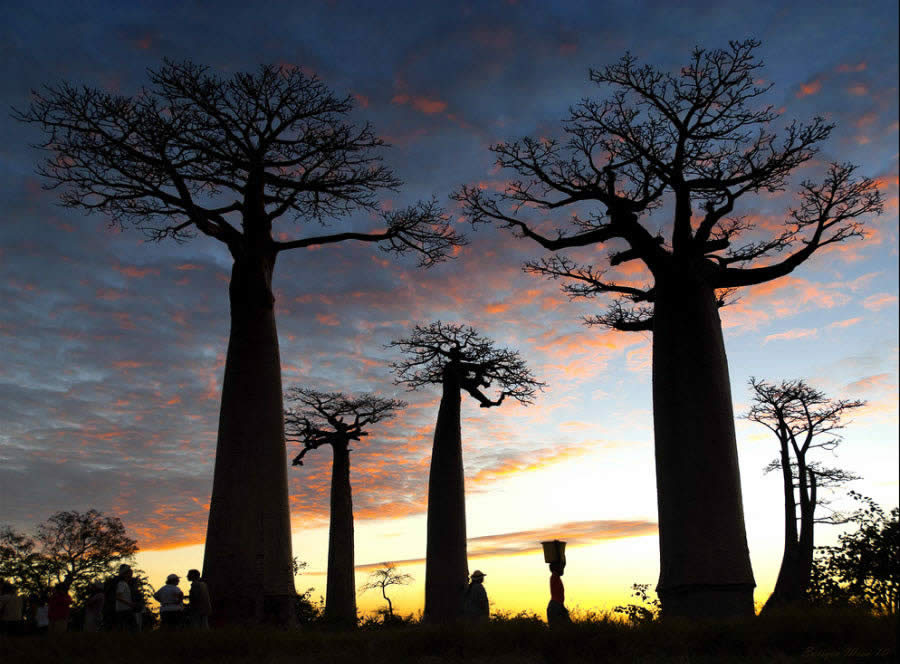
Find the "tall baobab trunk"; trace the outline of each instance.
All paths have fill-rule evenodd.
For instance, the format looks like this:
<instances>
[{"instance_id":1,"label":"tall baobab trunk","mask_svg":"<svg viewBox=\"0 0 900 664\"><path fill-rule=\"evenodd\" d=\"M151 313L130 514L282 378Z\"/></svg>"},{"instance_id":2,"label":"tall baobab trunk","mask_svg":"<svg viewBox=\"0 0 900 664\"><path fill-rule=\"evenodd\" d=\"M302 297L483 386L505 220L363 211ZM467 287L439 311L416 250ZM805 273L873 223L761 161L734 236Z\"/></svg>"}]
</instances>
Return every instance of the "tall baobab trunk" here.
<instances>
[{"instance_id":1,"label":"tall baobab trunk","mask_svg":"<svg viewBox=\"0 0 900 664\"><path fill-rule=\"evenodd\" d=\"M449 363L443 373L443 391L435 431L429 478L428 497L425 595L425 620L434 623L451 622L461 617L463 596L468 580L465 503L460 421L461 396L458 369Z\"/></svg>"},{"instance_id":2,"label":"tall baobab trunk","mask_svg":"<svg viewBox=\"0 0 900 664\"><path fill-rule=\"evenodd\" d=\"M667 274L657 275L653 330L653 393L661 571L657 590L665 616L707 616L753 615L753 578L746 538L727 360L714 292L690 268L674 268Z\"/></svg>"},{"instance_id":3,"label":"tall baobab trunk","mask_svg":"<svg viewBox=\"0 0 900 664\"><path fill-rule=\"evenodd\" d=\"M788 442L784 437L781 441L780 455L782 474L784 502L784 546L782 560L775 586L772 593L763 607L763 612L767 612L774 608L786 605L796 600L796 593L794 588L798 570L800 552L799 547L797 523L796 504L794 494L793 477L789 454L787 448Z\"/></svg>"},{"instance_id":4,"label":"tall baobab trunk","mask_svg":"<svg viewBox=\"0 0 900 664\"><path fill-rule=\"evenodd\" d=\"M332 443L333 463L331 488L330 521L325 619L351 627L356 625L357 616L355 579L354 572L354 531L350 477L349 449L346 443Z\"/></svg>"},{"instance_id":5,"label":"tall baobab trunk","mask_svg":"<svg viewBox=\"0 0 900 664\"><path fill-rule=\"evenodd\" d=\"M294 594L286 451L283 428L281 371L271 283L275 252L247 252L235 256L230 285L231 328L224 375L213 485L203 567L213 603L213 620L233 623L270 621L281 623L290 622Z\"/></svg>"}]
</instances>

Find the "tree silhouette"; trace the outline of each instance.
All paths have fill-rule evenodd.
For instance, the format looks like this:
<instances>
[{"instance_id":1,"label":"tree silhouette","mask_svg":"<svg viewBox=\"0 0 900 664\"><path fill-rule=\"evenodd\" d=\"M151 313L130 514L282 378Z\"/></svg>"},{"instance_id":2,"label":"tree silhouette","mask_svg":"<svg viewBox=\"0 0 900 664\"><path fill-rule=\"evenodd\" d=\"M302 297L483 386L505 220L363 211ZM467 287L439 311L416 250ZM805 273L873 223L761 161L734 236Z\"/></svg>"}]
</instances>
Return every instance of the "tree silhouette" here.
<instances>
[{"instance_id":1,"label":"tree silhouette","mask_svg":"<svg viewBox=\"0 0 900 664\"><path fill-rule=\"evenodd\" d=\"M827 605L860 607L883 615L896 616L900 610L900 529L900 509L894 507L888 514L872 499L850 490L850 496L865 506L848 519L857 526L857 530L840 535L838 546L816 547L820 554L815 558L808 596L813 603Z\"/></svg>"},{"instance_id":2,"label":"tree silhouette","mask_svg":"<svg viewBox=\"0 0 900 664\"><path fill-rule=\"evenodd\" d=\"M383 567L372 572L368 580L360 586L359 590L360 594L370 590L380 590L384 599L388 602L388 619L392 620L394 616L392 608L392 602L386 593L386 589L392 585L407 585L413 581L413 576L409 574L400 574L394 564L395 563L385 562Z\"/></svg>"},{"instance_id":3,"label":"tree silhouette","mask_svg":"<svg viewBox=\"0 0 900 664\"><path fill-rule=\"evenodd\" d=\"M810 460L807 455L817 449L832 451L840 444L842 438L835 432L845 426L841 421L847 412L863 406L866 402L855 400L833 400L801 380L786 380L777 385L751 378L750 385L753 390L753 402L745 418L765 426L775 434L779 443L779 456L766 467L766 472L781 470L784 498L785 540L783 557L775 588L764 606L764 610L801 602L805 599L813 562L815 523L843 524L850 518L834 512L827 507L828 501L821 496L821 490L840 486L860 477L841 469L822 466L818 461ZM830 510L827 515L815 515L818 505Z\"/></svg>"},{"instance_id":4,"label":"tree silhouette","mask_svg":"<svg viewBox=\"0 0 900 664\"><path fill-rule=\"evenodd\" d=\"M586 99L572 109L564 127L568 141L528 138L492 146L498 164L519 176L496 196L476 186L464 186L454 193L473 223L494 222L553 251L611 243L610 266L641 260L652 277L652 284L617 283L602 270L557 253L526 265L526 271L563 281L570 297L614 296L607 313L587 318L585 323L629 331L653 332L653 400L661 565L658 591L665 615L750 615L753 611L753 576L746 541L727 362L718 312L732 290L785 276L822 248L863 235L861 216L882 211L881 198L872 179L856 177L852 164L831 164L822 182L803 181L798 205L788 212L780 232L734 246L741 233L763 231L745 218L730 216L743 195L782 191L790 173L813 157L834 126L817 117L808 124L790 123L776 136L777 111L761 102L770 85L758 83L761 64L753 55L760 42L748 39L721 50L695 49L689 62L675 74L639 65L630 53L617 63L589 73L591 80L614 91L603 101ZM571 206L570 226L548 234L536 230L547 214ZM651 213L662 209L672 214L664 237ZM787 252L779 261L770 257Z\"/></svg>"},{"instance_id":5,"label":"tree silhouette","mask_svg":"<svg viewBox=\"0 0 900 664\"><path fill-rule=\"evenodd\" d=\"M34 537L20 533L7 526L0 530L0 578L11 579L29 594L38 595L49 592L55 584L66 582L77 597L83 595L88 584L113 573L120 563L132 560L138 550L137 541L129 537L121 520L117 517L104 515L99 511L92 509L86 512L62 511L56 513L37 526Z\"/></svg>"},{"instance_id":6,"label":"tree silhouette","mask_svg":"<svg viewBox=\"0 0 900 664\"><path fill-rule=\"evenodd\" d=\"M408 404L399 400L382 398L371 394L364 394L354 397L296 387L288 390L287 401L295 405L285 410L285 431L288 440L301 443L303 447L293 460L293 465L304 465L302 460L306 453L323 445L330 445L333 453L327 583L324 619L350 626L356 626L357 614L354 574L354 531L350 474L350 443L368 436L367 426L392 417Z\"/></svg>"},{"instance_id":7,"label":"tree silhouette","mask_svg":"<svg viewBox=\"0 0 900 664\"><path fill-rule=\"evenodd\" d=\"M284 251L352 240L375 243L391 253L417 252L424 267L444 259L449 248L462 243L433 201L381 214L383 229L376 232L342 232L302 235L283 223L287 220L323 224L357 211L376 212L378 191L394 191L401 183L381 161L377 150L383 145L369 125L356 126L345 119L352 106L350 97L337 97L314 76L306 76L297 68L262 66L254 73L239 73L223 79L198 64L167 62L149 73L150 85L131 98L64 83L35 92L29 109L12 111L16 119L40 126L47 138L38 146L51 154L37 171L49 181L45 188L60 189L63 205L107 215L115 227L135 226L153 240L187 240L198 233L223 243L234 260L229 288L231 327L224 375L213 486L202 573L209 583L215 613L225 621L289 620L293 593L280 360L271 283L277 258ZM281 231L293 239L273 240L275 223Z\"/></svg>"},{"instance_id":8,"label":"tree silhouette","mask_svg":"<svg viewBox=\"0 0 900 664\"><path fill-rule=\"evenodd\" d=\"M389 345L403 351L405 358L391 365L397 374L397 383L406 384L411 391L430 384L442 385L442 395L435 430L429 478L428 495L426 566L424 619L441 624L461 617L463 596L468 580L464 478L460 424L461 391L465 391L484 408L499 406L508 396L526 405L532 403L536 392L545 385L535 379L517 351L496 348L491 340L480 336L473 327L437 322L424 326L416 325L410 337L392 341ZM482 391L493 386L500 393L492 399Z\"/></svg>"}]
</instances>

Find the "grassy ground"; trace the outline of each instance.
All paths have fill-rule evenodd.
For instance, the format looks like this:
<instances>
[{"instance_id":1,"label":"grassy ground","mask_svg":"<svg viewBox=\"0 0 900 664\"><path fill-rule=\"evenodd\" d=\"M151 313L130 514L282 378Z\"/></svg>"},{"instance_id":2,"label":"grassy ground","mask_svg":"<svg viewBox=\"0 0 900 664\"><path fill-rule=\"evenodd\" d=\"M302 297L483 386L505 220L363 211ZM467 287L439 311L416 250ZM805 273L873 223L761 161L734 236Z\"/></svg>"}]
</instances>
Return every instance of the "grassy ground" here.
<instances>
[{"instance_id":1,"label":"grassy ground","mask_svg":"<svg viewBox=\"0 0 900 664\"><path fill-rule=\"evenodd\" d=\"M710 663L749 662L826 662L897 661L897 619L879 618L857 614L808 612L738 621L671 621L632 626L601 616L589 616L565 630L552 631L532 617L508 618L477 626L436 627L415 625L341 632L308 627L291 631L257 630L220 630L206 633L190 632L130 634L67 634L57 637L26 637L0 642L0 663L8 664L51 662L55 664L110 662L129 664L181 662L224 664L258 662L268 664L395 664L401 662L424 664L471 662L476 664L634 662Z\"/></svg>"}]
</instances>

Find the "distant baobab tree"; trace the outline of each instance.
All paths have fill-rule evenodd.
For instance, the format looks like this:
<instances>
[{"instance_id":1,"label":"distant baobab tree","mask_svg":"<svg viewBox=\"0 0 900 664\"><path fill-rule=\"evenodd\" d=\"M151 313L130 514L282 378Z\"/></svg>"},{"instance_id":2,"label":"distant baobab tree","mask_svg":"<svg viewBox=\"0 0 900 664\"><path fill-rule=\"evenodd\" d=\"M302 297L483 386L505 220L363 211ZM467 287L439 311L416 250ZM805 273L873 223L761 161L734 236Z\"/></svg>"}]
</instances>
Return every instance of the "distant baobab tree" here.
<instances>
[{"instance_id":1,"label":"distant baobab tree","mask_svg":"<svg viewBox=\"0 0 900 664\"><path fill-rule=\"evenodd\" d=\"M384 228L376 232L341 232L301 235L286 220L319 226L357 212L377 212L379 192L396 190L401 183L381 161L378 150L383 144L369 125L356 126L346 119L352 105L350 98L335 96L322 82L296 68L262 66L254 73L237 73L225 79L194 63L168 61L149 73L149 85L130 98L64 82L35 92L28 110L13 110L13 118L40 126L46 138L38 147L50 153L38 170L66 206L107 215L115 227L136 227L150 239L183 241L200 234L224 244L234 260L229 288L231 327L223 383L215 468L203 567L217 616L227 621L289 620L294 593L280 363L271 283L276 261L281 252L352 240L376 243L388 253L416 252L425 267L444 259L450 248L461 243L434 202L423 202L403 210L380 213ZM274 240L273 227L277 224L292 239Z\"/></svg>"},{"instance_id":2,"label":"distant baobab tree","mask_svg":"<svg viewBox=\"0 0 900 664\"><path fill-rule=\"evenodd\" d=\"M834 400L801 380L786 380L777 385L751 378L750 385L753 391L753 402L745 417L766 427L774 433L779 443L779 456L766 467L766 472L780 469L783 481L785 538L783 557L775 587L764 607L763 611L803 602L810 582L814 553L814 523L842 524L851 518L835 512L827 507L828 501L820 494L821 490L841 486L860 477L840 468L825 467L820 462L809 459L807 455L814 450L833 451L843 439L835 432L845 427L841 420L848 412L863 406L865 402L857 400ZM824 506L830 513L816 516L816 508Z\"/></svg>"},{"instance_id":3,"label":"distant baobab tree","mask_svg":"<svg viewBox=\"0 0 900 664\"><path fill-rule=\"evenodd\" d=\"M359 592L362 593L372 590L380 590L383 597L388 602L388 612L386 618L386 622L394 619L392 603L386 592L388 587L392 585L409 585L413 580L412 575L404 573L400 574L394 563L388 562L384 562L383 567L373 571L366 582L360 586Z\"/></svg>"},{"instance_id":4,"label":"distant baobab tree","mask_svg":"<svg viewBox=\"0 0 900 664\"><path fill-rule=\"evenodd\" d=\"M526 138L492 146L499 166L513 171L516 177L497 195L477 186L463 186L451 196L464 205L471 223L494 222L552 251L612 244L611 267L638 259L647 267L653 282L642 285L617 283L601 270L557 253L525 265L526 272L565 280L563 289L572 297L615 296L607 313L586 318L586 323L619 330L653 332L652 381L661 567L657 589L665 615L752 615L754 581L746 540L727 362L718 310L731 290L784 277L822 248L863 235L861 216L882 211L882 202L874 180L856 176L853 165L832 163L821 183L802 182L797 206L787 211L781 228L764 239L755 239L767 230L742 217L729 217L743 195L782 191L792 171L811 160L834 126L817 116L808 124L793 122L776 131L779 114L761 98L772 86L759 81L758 41L746 39L721 50L695 49L689 62L674 74L639 64L629 53L617 63L589 73L593 82L613 89L604 101L585 99L571 110L564 127L568 140ZM553 219L544 215L572 206L567 226L543 234L537 227ZM733 244L746 230L754 232L754 239L738 247ZM665 204L669 224L651 216Z\"/></svg>"},{"instance_id":5,"label":"distant baobab tree","mask_svg":"<svg viewBox=\"0 0 900 664\"><path fill-rule=\"evenodd\" d=\"M402 401L365 394L353 397L338 393L322 392L300 387L288 389L287 402L292 405L285 410L285 433L289 441L301 443L303 447L293 460L293 465L304 465L302 460L306 453L323 445L330 445L333 454L330 504L330 519L327 582L324 619L355 628L357 620L352 492L350 480L350 443L370 435L366 429L369 425L392 417L408 404Z\"/></svg>"},{"instance_id":6,"label":"distant baobab tree","mask_svg":"<svg viewBox=\"0 0 900 664\"><path fill-rule=\"evenodd\" d=\"M524 404L532 404L536 391L545 385L536 380L517 351L495 347L493 341L481 336L472 327L436 322L425 326L416 325L411 335L391 342L389 346L397 348L404 353L404 359L392 364L399 383L406 384L412 391L430 384L442 385L442 395L435 429L428 488L426 567L424 619L435 624L449 622L461 617L463 596L468 580L464 478L460 420L461 392L465 391L484 408L499 406L508 396ZM492 399L482 391L492 387L500 392Z\"/></svg>"}]
</instances>

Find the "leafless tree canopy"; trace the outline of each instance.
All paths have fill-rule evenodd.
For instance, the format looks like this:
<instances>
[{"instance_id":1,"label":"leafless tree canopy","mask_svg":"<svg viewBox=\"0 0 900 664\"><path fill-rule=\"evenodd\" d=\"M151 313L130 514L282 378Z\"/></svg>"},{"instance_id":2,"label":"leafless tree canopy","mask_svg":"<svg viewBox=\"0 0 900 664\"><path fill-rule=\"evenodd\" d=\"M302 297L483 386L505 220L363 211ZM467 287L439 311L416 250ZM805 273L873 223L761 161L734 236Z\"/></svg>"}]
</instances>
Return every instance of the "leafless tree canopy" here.
<instances>
[{"instance_id":1,"label":"leafless tree canopy","mask_svg":"<svg viewBox=\"0 0 900 664\"><path fill-rule=\"evenodd\" d=\"M856 176L854 165L832 162L822 182L803 181L798 205L787 211L781 230L766 239L737 243L741 235L755 228L745 217L733 215L737 199L745 194L784 190L789 174L816 154L820 143L829 137L834 126L818 116L807 124L792 122L778 134L772 126L779 114L762 100L771 85L758 84L762 64L753 56L759 41L745 40L722 50L695 49L689 63L674 74L638 65L636 57L627 53L618 63L590 73L591 81L612 90L604 101L586 99L571 109L564 127L568 140L526 138L492 146L499 166L513 170L518 177L496 196L476 186L464 186L452 196L465 207L471 223L495 222L553 251L623 240L629 247L608 257L612 267L630 260L642 260L657 282L674 262L701 261L708 285L718 290L762 283L789 273L821 247L863 235L861 216L882 211L882 201L873 179ZM606 293L619 299L606 314L590 318L585 322L625 330L651 329L654 285L635 286L617 283L605 276L605 271L558 255L525 265L526 271L568 281L564 288L570 296L588 297ZM571 226L545 236L535 229L545 220L535 211L545 213L584 202L597 202L600 208L586 216L572 215ZM661 237L640 219L661 205L665 194L673 194L675 214L670 238ZM780 260L757 268L753 263L780 253L788 254ZM703 213L692 219L696 207Z\"/></svg>"},{"instance_id":2,"label":"leafless tree canopy","mask_svg":"<svg viewBox=\"0 0 900 664\"><path fill-rule=\"evenodd\" d=\"M834 451L842 439L838 432L849 423L842 421L846 414L865 405L865 401L844 399L838 400L830 399L825 393L812 387L801 379L784 381L776 385L752 377L749 382L753 391L753 402L745 418L763 425L774 433L782 446L787 449L790 467L787 471L792 478L794 487L815 504L827 507L828 501L816 494L816 489L835 488L861 477L843 469L825 466L819 460L809 460L807 454L813 450ZM843 523L848 517L830 511L829 515L817 517L816 522ZM781 457L777 457L764 468L765 472L786 471Z\"/></svg>"},{"instance_id":3,"label":"leafless tree canopy","mask_svg":"<svg viewBox=\"0 0 900 664\"><path fill-rule=\"evenodd\" d=\"M402 350L406 358L392 364L399 384L405 384L413 390L428 384L439 384L443 382L445 369L450 365L458 369L462 387L485 408L500 405L507 396L526 404L531 404L537 391L542 390L545 384L536 380L517 351L496 348L493 341L481 336L471 326L448 324L438 321L425 326L415 326L412 334L408 337L392 341L389 346ZM492 401L482 390L491 386L499 390L499 395Z\"/></svg>"},{"instance_id":4,"label":"leafless tree canopy","mask_svg":"<svg viewBox=\"0 0 900 664\"><path fill-rule=\"evenodd\" d=\"M407 403L401 400L382 398L368 393L353 397L338 393L323 392L301 387L295 387L288 390L286 399L291 406L285 410L285 435L288 440L302 444L303 448L293 460L293 465L303 465L302 460L306 453L325 444L339 444L346 445L353 440L357 441L369 435L364 427L395 416L396 412L406 407Z\"/></svg>"},{"instance_id":5,"label":"leafless tree canopy","mask_svg":"<svg viewBox=\"0 0 900 664\"><path fill-rule=\"evenodd\" d=\"M345 119L352 106L350 97L336 97L322 82L296 68L261 66L256 73L240 73L225 79L192 62L178 63L166 60L159 69L149 71L150 85L132 97L114 95L101 90L64 83L34 92L30 108L12 112L16 119L41 126L47 139L37 146L51 153L38 171L49 180L48 189L60 188L63 205L105 213L117 227L132 224L154 240L170 237L180 241L193 237L197 231L223 241L235 255L247 237L262 232L267 238L274 222L283 217L323 224L357 210L378 211L378 192L396 190L401 181L383 164L377 150L384 145L368 124L358 127ZM275 251L354 239L379 242L386 252L417 251L424 266L444 259L450 247L464 243L434 200L396 211L380 212L385 229L377 233L340 233L299 237L272 243Z\"/></svg>"}]
</instances>

